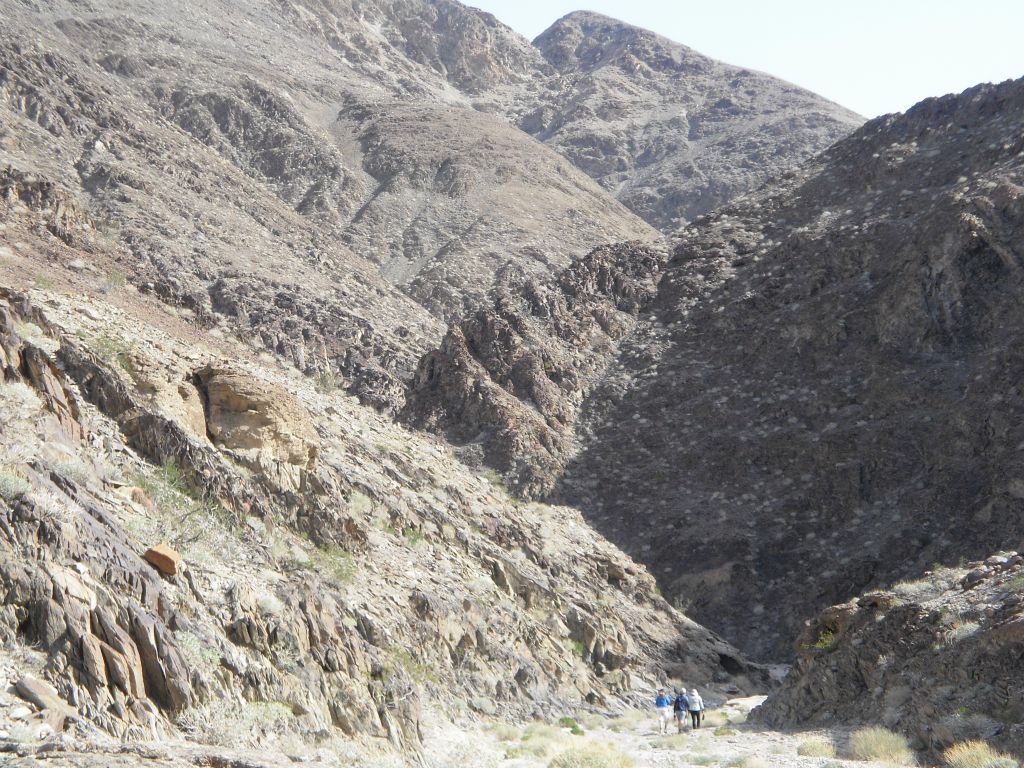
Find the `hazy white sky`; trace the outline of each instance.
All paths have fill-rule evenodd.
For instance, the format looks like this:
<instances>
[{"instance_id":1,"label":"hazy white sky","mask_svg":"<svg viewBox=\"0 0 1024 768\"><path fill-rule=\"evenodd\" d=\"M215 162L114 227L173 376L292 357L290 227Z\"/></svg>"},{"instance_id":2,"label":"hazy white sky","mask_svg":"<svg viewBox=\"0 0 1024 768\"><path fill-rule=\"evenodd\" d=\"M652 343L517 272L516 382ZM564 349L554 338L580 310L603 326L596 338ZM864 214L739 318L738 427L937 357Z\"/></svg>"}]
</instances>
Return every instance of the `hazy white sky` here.
<instances>
[{"instance_id":1,"label":"hazy white sky","mask_svg":"<svg viewBox=\"0 0 1024 768\"><path fill-rule=\"evenodd\" d=\"M483 9L531 39L568 12L583 9L599 12L656 32L720 60L773 74L819 93L868 117L906 109L925 97L959 91L983 81L997 81L1024 76L1024 0L858 0L852 3L829 0L512 0L462 0L468 4Z\"/></svg>"}]
</instances>

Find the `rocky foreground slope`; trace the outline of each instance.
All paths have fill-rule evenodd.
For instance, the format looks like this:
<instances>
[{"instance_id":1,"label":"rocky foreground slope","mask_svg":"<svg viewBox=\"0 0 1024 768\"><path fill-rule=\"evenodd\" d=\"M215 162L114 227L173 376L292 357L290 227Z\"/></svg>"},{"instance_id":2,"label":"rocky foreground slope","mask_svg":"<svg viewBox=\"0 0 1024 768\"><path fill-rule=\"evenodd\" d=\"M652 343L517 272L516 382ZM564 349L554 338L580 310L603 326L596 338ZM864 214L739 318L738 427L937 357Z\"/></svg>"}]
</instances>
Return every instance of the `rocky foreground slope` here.
<instances>
[{"instance_id":1,"label":"rocky foreground slope","mask_svg":"<svg viewBox=\"0 0 1024 768\"><path fill-rule=\"evenodd\" d=\"M913 734L916 747L934 754L958 742L979 738L1021 755L1024 749L1024 557L1010 550L958 568L940 568L926 572L920 580L897 583L891 590L869 592L858 599L826 609L808 625L797 642L798 661L782 688L754 713L757 720L776 726L878 723Z\"/></svg>"},{"instance_id":2,"label":"rocky foreground slope","mask_svg":"<svg viewBox=\"0 0 1024 768\"><path fill-rule=\"evenodd\" d=\"M3 645L0 727L16 745L63 733L64 748L184 737L199 742L321 745L377 737L406 750L418 749L420 710L538 717L583 702L609 707L629 697L633 685L669 674L732 687L756 684L761 675L730 646L670 608L644 570L592 533L572 509L514 502L497 486L458 463L443 444L405 431L333 389L219 334L202 333L125 286L98 295L85 277L57 275L58 283L26 295L5 290L0 308L0 400L5 428L0 439L0 633ZM17 283L14 263L44 258L23 240L15 250L3 250L2 279ZM38 223L36 212L14 210L4 233L27 237ZM160 555L164 543L184 556Z\"/></svg>"},{"instance_id":3,"label":"rocky foreground slope","mask_svg":"<svg viewBox=\"0 0 1024 768\"><path fill-rule=\"evenodd\" d=\"M924 102L905 114L873 121L782 182L704 217L683 231L667 266L627 245L586 303L574 299L574 273L605 269L606 256L589 256L544 289L557 299L532 300L534 287L485 311L489 321L464 323L420 371L409 402L443 427L437 409L488 427L477 440L522 493L548 494L579 506L598 529L652 567L668 595L751 652L768 658L786 655L805 618L827 605L923 572L933 564L982 557L1024 537L1020 514L1021 376L1021 265L1024 258L1024 81L1015 81ZM622 332L608 332L603 321L624 287L630 300L611 313ZM546 368L552 373L542 387L522 373ZM561 305L580 308L567 333Z\"/></svg>"}]
</instances>

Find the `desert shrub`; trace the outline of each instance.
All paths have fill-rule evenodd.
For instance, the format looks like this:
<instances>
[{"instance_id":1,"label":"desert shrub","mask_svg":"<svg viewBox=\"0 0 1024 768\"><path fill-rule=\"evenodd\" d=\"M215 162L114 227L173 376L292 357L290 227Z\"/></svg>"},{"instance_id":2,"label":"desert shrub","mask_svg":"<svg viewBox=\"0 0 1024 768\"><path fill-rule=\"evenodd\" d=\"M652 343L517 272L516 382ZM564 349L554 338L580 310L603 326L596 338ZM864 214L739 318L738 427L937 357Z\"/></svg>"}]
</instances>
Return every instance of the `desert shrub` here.
<instances>
[{"instance_id":1,"label":"desert shrub","mask_svg":"<svg viewBox=\"0 0 1024 768\"><path fill-rule=\"evenodd\" d=\"M974 740L953 745L943 752L943 760L949 768L1019 768L1016 760L1008 755L998 752L985 742L980 740Z\"/></svg>"},{"instance_id":2,"label":"desert shrub","mask_svg":"<svg viewBox=\"0 0 1024 768\"><path fill-rule=\"evenodd\" d=\"M23 477L8 470L0 469L0 495L6 502L10 503L26 495L31 489L29 482Z\"/></svg>"},{"instance_id":3,"label":"desert shrub","mask_svg":"<svg viewBox=\"0 0 1024 768\"><path fill-rule=\"evenodd\" d=\"M857 760L885 762L890 764L907 766L915 764L915 758L906 738L901 735L880 727L868 727L856 731L850 736L849 747L850 757Z\"/></svg>"},{"instance_id":4,"label":"desert shrub","mask_svg":"<svg viewBox=\"0 0 1024 768\"><path fill-rule=\"evenodd\" d=\"M175 632L176 644L190 666L210 673L220 664L221 654L216 646L201 639L193 633L185 630L179 630Z\"/></svg>"},{"instance_id":5,"label":"desert shrub","mask_svg":"<svg viewBox=\"0 0 1024 768\"><path fill-rule=\"evenodd\" d=\"M717 737L728 737L738 735L738 732L734 729L724 726L718 726L714 731L714 735Z\"/></svg>"},{"instance_id":6,"label":"desert shrub","mask_svg":"<svg viewBox=\"0 0 1024 768\"><path fill-rule=\"evenodd\" d=\"M633 768L634 762L630 757L613 745L591 743L583 746L570 749L556 756L549 764L549 768Z\"/></svg>"},{"instance_id":7,"label":"desert shrub","mask_svg":"<svg viewBox=\"0 0 1024 768\"><path fill-rule=\"evenodd\" d=\"M733 768L772 768L772 763L759 756L750 755L741 758L737 760Z\"/></svg>"},{"instance_id":8,"label":"desert shrub","mask_svg":"<svg viewBox=\"0 0 1024 768\"><path fill-rule=\"evenodd\" d=\"M539 722L534 722L529 724L524 728L520 737L520 743L508 749L505 756L509 758L527 758L544 759L554 754L568 743L566 734L557 726Z\"/></svg>"},{"instance_id":9,"label":"desert shrub","mask_svg":"<svg viewBox=\"0 0 1024 768\"><path fill-rule=\"evenodd\" d=\"M661 749L683 749L690 746L687 734L681 733L660 737L653 742L653 747Z\"/></svg>"},{"instance_id":10,"label":"desert shrub","mask_svg":"<svg viewBox=\"0 0 1024 768\"><path fill-rule=\"evenodd\" d=\"M654 715L649 712L637 709L628 709L612 721L609 725L609 729L615 732L619 732L632 729L639 724L649 719L653 721Z\"/></svg>"},{"instance_id":11,"label":"desert shrub","mask_svg":"<svg viewBox=\"0 0 1024 768\"><path fill-rule=\"evenodd\" d=\"M797 754L801 756L831 758L835 757L835 748L831 743L819 741L807 741L799 744L797 750Z\"/></svg>"},{"instance_id":12,"label":"desert shrub","mask_svg":"<svg viewBox=\"0 0 1024 768\"><path fill-rule=\"evenodd\" d=\"M340 388L342 383L340 379L335 372L329 369L324 369L317 373L315 377L315 386L318 391L323 394L328 394Z\"/></svg>"},{"instance_id":13,"label":"desert shrub","mask_svg":"<svg viewBox=\"0 0 1024 768\"><path fill-rule=\"evenodd\" d=\"M109 364L118 366L125 371L131 373L135 367L134 359L135 351L134 347L120 338L109 334L103 334L94 339L92 346L94 353Z\"/></svg>"},{"instance_id":14,"label":"desert shrub","mask_svg":"<svg viewBox=\"0 0 1024 768\"><path fill-rule=\"evenodd\" d=\"M353 556L347 551L336 545L331 544L317 549L313 558L313 562L317 570L330 577L342 584L349 584L353 582L357 570Z\"/></svg>"},{"instance_id":15,"label":"desert shrub","mask_svg":"<svg viewBox=\"0 0 1024 768\"><path fill-rule=\"evenodd\" d=\"M520 729L512 724L500 722L496 722L487 726L486 730L491 733L494 737L500 741L517 741L520 737Z\"/></svg>"},{"instance_id":16,"label":"desert shrub","mask_svg":"<svg viewBox=\"0 0 1024 768\"><path fill-rule=\"evenodd\" d=\"M714 710L705 710L703 717L703 724L709 727L713 726L717 727L729 724L729 714L719 708Z\"/></svg>"},{"instance_id":17,"label":"desert shrub","mask_svg":"<svg viewBox=\"0 0 1024 768\"><path fill-rule=\"evenodd\" d=\"M230 747L254 746L263 734L283 735L295 732L295 718L291 708L281 702L250 702L236 703L221 701L187 709L179 715L176 722L179 728L199 742Z\"/></svg>"}]
</instances>

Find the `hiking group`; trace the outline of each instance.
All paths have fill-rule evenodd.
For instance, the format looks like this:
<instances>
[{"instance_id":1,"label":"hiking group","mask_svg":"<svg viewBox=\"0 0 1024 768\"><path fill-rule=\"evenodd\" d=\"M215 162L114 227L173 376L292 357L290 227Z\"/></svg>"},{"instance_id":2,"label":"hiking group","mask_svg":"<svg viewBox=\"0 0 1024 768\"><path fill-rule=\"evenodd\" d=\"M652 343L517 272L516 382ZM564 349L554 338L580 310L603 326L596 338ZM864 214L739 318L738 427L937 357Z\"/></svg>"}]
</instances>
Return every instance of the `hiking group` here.
<instances>
[{"instance_id":1,"label":"hiking group","mask_svg":"<svg viewBox=\"0 0 1024 768\"><path fill-rule=\"evenodd\" d=\"M684 729L687 713L691 720L691 728L696 729L701 727L705 705L697 690L692 688L688 695L684 687L678 691L674 697L667 695L664 688L659 688L655 703L658 714L659 729L661 734L667 733L671 721L674 717L677 727L677 731L681 733Z\"/></svg>"}]
</instances>

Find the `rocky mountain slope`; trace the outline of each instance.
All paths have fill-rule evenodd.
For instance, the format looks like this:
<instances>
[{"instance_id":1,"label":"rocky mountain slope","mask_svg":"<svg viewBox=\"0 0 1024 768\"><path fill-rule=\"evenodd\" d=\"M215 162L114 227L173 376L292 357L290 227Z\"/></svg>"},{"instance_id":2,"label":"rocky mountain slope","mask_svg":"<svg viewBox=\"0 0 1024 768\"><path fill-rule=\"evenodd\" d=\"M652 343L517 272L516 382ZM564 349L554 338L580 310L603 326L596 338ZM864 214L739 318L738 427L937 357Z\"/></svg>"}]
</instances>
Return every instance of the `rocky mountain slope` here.
<instances>
[{"instance_id":1,"label":"rocky mountain slope","mask_svg":"<svg viewBox=\"0 0 1024 768\"><path fill-rule=\"evenodd\" d=\"M978 558L1024 539L1018 484L1023 401L1017 388L1022 369L1021 265L1024 249L1024 80L925 101L902 116L880 118L835 146L793 178L713 214L685 230L659 286L648 337L637 334L584 411L593 434L564 483L565 498L579 500L599 529L659 569L657 575L700 617L757 654L768 655L785 649L809 611L923 572L933 564Z\"/></svg>"},{"instance_id":2,"label":"rocky mountain slope","mask_svg":"<svg viewBox=\"0 0 1024 768\"><path fill-rule=\"evenodd\" d=\"M39 173L92 200L121 232L142 265L202 258L203 265L184 271L165 291L203 305L211 282L230 273L230 257L211 231L248 233L247 251L286 253L291 260L315 263L328 279L349 280L347 247L439 318L454 319L480 300L498 272L510 265L540 278L602 242L655 238L657 234L566 161L509 124L546 126L541 137L617 195L618 183L586 158L611 141L628 166L666 166L657 194L666 196L661 214L648 215L651 205L633 207L655 225L668 224L666 209L705 210L667 191L670 158L656 159L639 137L669 148L682 144L652 124L652 113L696 120L696 100L735 90L732 70L701 58L701 73L671 67L658 74L657 85L611 79L618 61L606 57L600 73L552 67L550 45L537 49L490 17L452 2L298 3L242 3L226 0L194 9L139 1L129 9L49 0L29 8L19 3L5 6L5 106L20 147L13 157L23 172ZM726 144L725 132L748 132L757 146L699 171L717 202L804 158L854 127L857 119L822 100L758 76L756 106L724 120L729 129L710 131ZM316 234L312 245L283 223L251 222L254 206L276 207ZM765 123L772 110L803 116L818 128L784 135ZM131 199L145 197L168 221L145 226ZM212 188L249 201L245 213L208 198ZM529 115L564 104L578 104L554 124ZM603 102L614 110L628 92L634 106L611 121ZM52 138L75 167L54 160ZM191 198L204 201L199 210L175 210ZM602 83L600 91L581 101L590 81ZM705 153L695 138L687 157Z\"/></svg>"},{"instance_id":3,"label":"rocky mountain slope","mask_svg":"<svg viewBox=\"0 0 1024 768\"><path fill-rule=\"evenodd\" d=\"M63 733L63 748L102 747L109 737L139 741L174 738L288 749L288 738L306 746L377 737L413 753L418 747L420 710L541 717L575 701L606 707L629 698L632 687L668 674L740 688L764 681L732 647L676 612L657 594L652 577L586 527L574 509L514 503L500 487L462 466L442 443L404 430L345 395L222 334L203 333L126 286L99 293L87 277L57 271L50 286L26 295L5 290L0 308L0 396L4 425L0 446L0 632L5 693L0 700L0 729L17 744ZM19 264L44 260L26 240L40 224L37 211L15 207L4 226L20 245L2 253L4 282L19 282Z\"/></svg>"},{"instance_id":4,"label":"rocky mountain slope","mask_svg":"<svg viewBox=\"0 0 1024 768\"><path fill-rule=\"evenodd\" d=\"M587 304L580 313L584 328L565 331L543 302L498 301L489 313L501 320L463 325L420 372L410 400L421 414L444 408L459 422L488 425L481 439L495 462L524 493L547 493L587 510L589 522L651 567L670 596L749 651L767 658L783 656L807 616L826 605L925 571L933 563L981 556L1023 537L1017 479L1020 472L1019 317L1022 205L1024 83L1018 81L925 101L906 114L873 121L782 182L702 218L684 231L666 268L635 250L626 260L644 272L642 289L613 344ZM521 374L546 365L553 375L541 386ZM568 339L576 356L551 353ZM571 302L572 291L555 281L553 291Z\"/></svg>"},{"instance_id":5,"label":"rocky mountain slope","mask_svg":"<svg viewBox=\"0 0 1024 768\"><path fill-rule=\"evenodd\" d=\"M560 74L557 90L519 123L523 128L566 156L640 216L663 231L672 232L693 219L789 170L844 136L863 121L858 116L818 96L766 74L724 64L650 32L595 13L578 11L559 20L534 41L546 60Z\"/></svg>"},{"instance_id":6,"label":"rocky mountain slope","mask_svg":"<svg viewBox=\"0 0 1024 768\"><path fill-rule=\"evenodd\" d=\"M981 739L1018 754L1024 753L1024 655L1024 558L1012 550L957 568L941 568L924 574L922 580L897 583L892 590L869 593L853 601L827 609L805 629L798 641L798 662L783 686L754 716L759 720L779 727L806 724L880 722L914 735L917 747L934 754L958 742Z\"/></svg>"}]
</instances>

